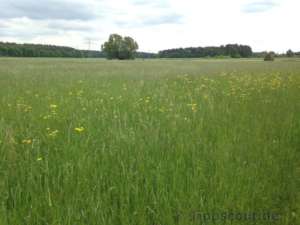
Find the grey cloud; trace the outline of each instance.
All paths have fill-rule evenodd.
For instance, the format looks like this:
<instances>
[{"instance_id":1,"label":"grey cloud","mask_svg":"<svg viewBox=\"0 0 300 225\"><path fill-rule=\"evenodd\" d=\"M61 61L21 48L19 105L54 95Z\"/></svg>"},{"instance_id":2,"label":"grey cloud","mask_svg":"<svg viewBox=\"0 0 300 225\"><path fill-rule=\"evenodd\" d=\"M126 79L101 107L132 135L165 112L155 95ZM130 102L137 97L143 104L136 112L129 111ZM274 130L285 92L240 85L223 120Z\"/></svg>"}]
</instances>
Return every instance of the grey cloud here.
<instances>
[{"instance_id":1,"label":"grey cloud","mask_svg":"<svg viewBox=\"0 0 300 225\"><path fill-rule=\"evenodd\" d=\"M270 0L266 0L262 1L258 1L249 3L243 6L242 11L246 13L251 13L264 12L270 10L278 5L277 2Z\"/></svg>"},{"instance_id":2,"label":"grey cloud","mask_svg":"<svg viewBox=\"0 0 300 225\"><path fill-rule=\"evenodd\" d=\"M151 0L153 1L149 0L131 0L130 3L137 6L148 6L156 8L166 8L170 7L169 1L165 0Z\"/></svg>"},{"instance_id":3,"label":"grey cloud","mask_svg":"<svg viewBox=\"0 0 300 225\"><path fill-rule=\"evenodd\" d=\"M52 20L48 22L46 26L51 29L61 30L66 31L77 31L81 32L92 31L93 29L93 27L91 25L81 21L76 21L60 20L56 20L52 21Z\"/></svg>"},{"instance_id":4,"label":"grey cloud","mask_svg":"<svg viewBox=\"0 0 300 225\"><path fill-rule=\"evenodd\" d=\"M81 2L72 2L65 0L19 0L15 1L9 0L0 0L2 10L0 14L0 18L15 18L26 17L32 19L44 20L47 19L59 19L72 20L76 19L81 20L88 20L97 17L93 7L91 4L85 4Z\"/></svg>"},{"instance_id":5,"label":"grey cloud","mask_svg":"<svg viewBox=\"0 0 300 225\"><path fill-rule=\"evenodd\" d=\"M170 24L177 24L182 23L183 17L182 15L175 13L171 14L163 15L162 16L155 18L147 18L141 21L142 24L145 25L153 25Z\"/></svg>"},{"instance_id":6,"label":"grey cloud","mask_svg":"<svg viewBox=\"0 0 300 225\"><path fill-rule=\"evenodd\" d=\"M22 29L5 29L7 28L1 29L0 27L0 36L5 37L17 38L21 38L25 40L29 40L35 37L40 36L55 35L59 35L60 33L61 32L53 30L45 29L41 29L28 32L28 30Z\"/></svg>"},{"instance_id":7,"label":"grey cloud","mask_svg":"<svg viewBox=\"0 0 300 225\"><path fill-rule=\"evenodd\" d=\"M4 22L0 21L0 30L5 28L9 28L9 26Z\"/></svg>"},{"instance_id":8,"label":"grey cloud","mask_svg":"<svg viewBox=\"0 0 300 225\"><path fill-rule=\"evenodd\" d=\"M35 20L21 18L2 20L0 20L0 36L5 37L16 37L29 38L33 38L37 36L62 35L66 32L84 32L91 31L92 27L86 24L82 21L56 20L51 20L47 21L43 20Z\"/></svg>"},{"instance_id":9,"label":"grey cloud","mask_svg":"<svg viewBox=\"0 0 300 225\"><path fill-rule=\"evenodd\" d=\"M132 28L150 26L154 26L168 24L180 24L183 22L183 18L185 18L181 15L176 13L171 13L167 14L163 14L159 16L159 15L148 16L135 18L134 20L128 21L120 20L122 21L115 21L115 23L119 26L128 28Z\"/></svg>"}]
</instances>

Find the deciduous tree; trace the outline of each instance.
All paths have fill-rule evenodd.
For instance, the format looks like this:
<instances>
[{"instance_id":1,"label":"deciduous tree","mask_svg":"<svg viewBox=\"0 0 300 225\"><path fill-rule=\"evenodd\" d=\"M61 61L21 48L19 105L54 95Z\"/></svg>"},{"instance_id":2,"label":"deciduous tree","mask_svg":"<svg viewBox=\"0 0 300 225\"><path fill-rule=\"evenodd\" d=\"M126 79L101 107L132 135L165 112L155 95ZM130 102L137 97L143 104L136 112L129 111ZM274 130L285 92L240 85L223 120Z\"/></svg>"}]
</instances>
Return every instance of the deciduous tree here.
<instances>
[{"instance_id":1,"label":"deciduous tree","mask_svg":"<svg viewBox=\"0 0 300 225\"><path fill-rule=\"evenodd\" d=\"M138 45L136 41L133 38L129 37L123 37L117 34L114 34L110 35L109 40L103 44L101 48L102 50L106 55L108 59L134 59L137 48L138 50Z\"/></svg>"}]
</instances>

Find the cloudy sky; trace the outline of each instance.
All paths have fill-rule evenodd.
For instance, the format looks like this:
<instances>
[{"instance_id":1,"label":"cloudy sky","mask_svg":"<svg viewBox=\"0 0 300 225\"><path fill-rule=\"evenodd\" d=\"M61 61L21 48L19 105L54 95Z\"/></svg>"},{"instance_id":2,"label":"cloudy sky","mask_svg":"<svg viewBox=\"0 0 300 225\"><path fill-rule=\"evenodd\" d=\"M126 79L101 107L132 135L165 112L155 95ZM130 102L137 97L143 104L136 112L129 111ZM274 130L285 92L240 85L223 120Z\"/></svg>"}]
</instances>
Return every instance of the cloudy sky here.
<instances>
[{"instance_id":1,"label":"cloudy sky","mask_svg":"<svg viewBox=\"0 0 300 225\"><path fill-rule=\"evenodd\" d=\"M0 0L1 11L0 16L0 41L11 41L21 43L36 43L62 45L83 49L92 49L99 50L101 45L111 33L117 33L132 36L139 44L141 51L156 52L163 49L196 46L217 46L230 43L250 44L255 51L272 50L283 52L290 48L296 51L300 51L300 31L299 27L300 19L299 13L300 7L300 0L225 0L170 0Z\"/></svg>"}]
</instances>

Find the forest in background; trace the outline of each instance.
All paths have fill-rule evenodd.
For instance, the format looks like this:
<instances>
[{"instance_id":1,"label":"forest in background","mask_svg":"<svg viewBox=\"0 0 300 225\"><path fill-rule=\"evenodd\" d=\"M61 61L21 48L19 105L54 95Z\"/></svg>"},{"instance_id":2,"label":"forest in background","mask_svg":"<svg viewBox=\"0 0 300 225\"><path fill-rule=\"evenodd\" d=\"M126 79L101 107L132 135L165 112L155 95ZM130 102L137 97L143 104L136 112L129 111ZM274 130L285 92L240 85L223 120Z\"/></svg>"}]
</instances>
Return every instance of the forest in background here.
<instances>
[{"instance_id":1,"label":"forest in background","mask_svg":"<svg viewBox=\"0 0 300 225\"><path fill-rule=\"evenodd\" d=\"M158 53L137 52L135 55L136 58L200 58L204 57L223 58L240 58L259 57L263 57L267 52L253 52L250 46L245 45L231 44L226 45L218 47L198 47L182 48L178 48L163 50ZM74 48L68 47L51 45L33 44L21 44L5 42L0 42L0 57L51 57L74 58L104 58L107 56L102 51L88 50L79 50ZM276 56L296 56L300 57L300 52L293 52L289 50L292 54L273 54Z\"/></svg>"}]
</instances>

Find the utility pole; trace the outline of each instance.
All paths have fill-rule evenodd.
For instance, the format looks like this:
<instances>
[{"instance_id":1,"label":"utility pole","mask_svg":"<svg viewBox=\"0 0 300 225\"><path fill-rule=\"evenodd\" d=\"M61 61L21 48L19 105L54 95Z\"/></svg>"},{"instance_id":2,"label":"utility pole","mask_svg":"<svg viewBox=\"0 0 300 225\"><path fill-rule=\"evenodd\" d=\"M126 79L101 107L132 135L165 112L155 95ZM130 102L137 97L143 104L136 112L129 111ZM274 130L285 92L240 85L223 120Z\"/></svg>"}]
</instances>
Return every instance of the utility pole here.
<instances>
[{"instance_id":1,"label":"utility pole","mask_svg":"<svg viewBox=\"0 0 300 225\"><path fill-rule=\"evenodd\" d=\"M92 41L89 37L86 42L87 42L88 48L88 58L92 57L91 56L91 52L89 51L91 51L91 47Z\"/></svg>"}]
</instances>

